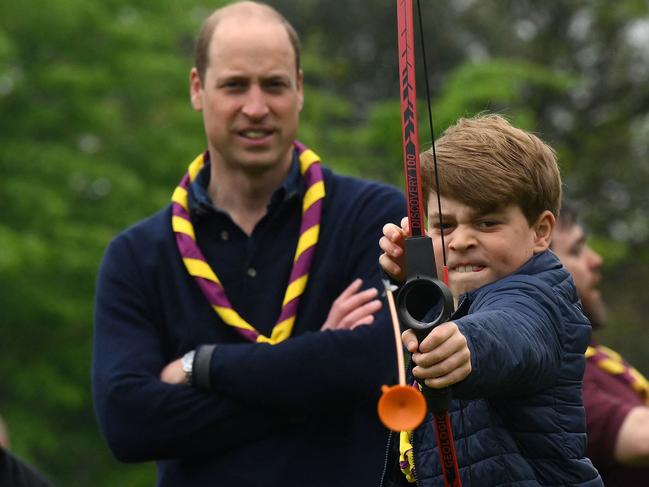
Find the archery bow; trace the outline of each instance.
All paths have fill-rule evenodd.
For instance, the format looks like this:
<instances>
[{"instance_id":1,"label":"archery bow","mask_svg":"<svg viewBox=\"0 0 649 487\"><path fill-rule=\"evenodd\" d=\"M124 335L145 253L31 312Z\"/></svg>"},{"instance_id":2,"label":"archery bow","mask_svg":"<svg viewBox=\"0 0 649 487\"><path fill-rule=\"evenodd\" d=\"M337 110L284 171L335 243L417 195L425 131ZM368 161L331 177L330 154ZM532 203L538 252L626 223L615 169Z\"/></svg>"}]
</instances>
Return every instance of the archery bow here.
<instances>
[{"instance_id":1,"label":"archery bow","mask_svg":"<svg viewBox=\"0 0 649 487\"><path fill-rule=\"evenodd\" d=\"M405 242L406 281L397 295L397 308L401 323L414 331L420 343L434 327L449 321L454 310L453 296L448 286L448 273L442 232L444 283L438 279L432 240L426 235L423 220L423 209L421 187L416 96L413 14L411 0L397 0L399 70L404 164L410 233ZM441 465L446 487L460 487L461 483L448 411L451 399L451 389L432 389L422 384L422 390L433 416ZM438 173L428 87L426 83L432 144L432 151L436 182ZM437 183L438 208L441 225L442 215L439 188ZM419 26L423 36L420 5L418 1Z\"/></svg>"}]
</instances>

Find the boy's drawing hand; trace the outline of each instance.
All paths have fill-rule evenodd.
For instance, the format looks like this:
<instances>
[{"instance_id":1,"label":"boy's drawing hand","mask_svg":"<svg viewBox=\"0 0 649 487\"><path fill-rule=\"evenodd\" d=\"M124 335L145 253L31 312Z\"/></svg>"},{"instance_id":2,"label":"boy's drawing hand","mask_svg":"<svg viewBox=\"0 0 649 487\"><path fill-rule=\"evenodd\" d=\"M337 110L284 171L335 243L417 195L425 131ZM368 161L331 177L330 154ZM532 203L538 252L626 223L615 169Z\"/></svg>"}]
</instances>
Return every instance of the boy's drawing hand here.
<instances>
[{"instance_id":1,"label":"boy's drawing hand","mask_svg":"<svg viewBox=\"0 0 649 487\"><path fill-rule=\"evenodd\" d=\"M425 384L429 387L436 389L447 387L459 382L468 376L472 370L470 353L465 336L461 333L456 323L451 321L433 328L419 346L415 333L411 330L406 330L402 335L402 342L412 354L412 360L417 365L413 369L413 375L420 380L425 380Z\"/></svg>"},{"instance_id":2,"label":"boy's drawing hand","mask_svg":"<svg viewBox=\"0 0 649 487\"><path fill-rule=\"evenodd\" d=\"M358 292L363 282L361 279L355 279L341 294L334 302L330 310L326 321L320 330L353 329L358 326L366 324L372 324L374 320L374 314L382 308L382 302L377 297L379 291L375 288L371 288Z\"/></svg>"},{"instance_id":3,"label":"boy's drawing hand","mask_svg":"<svg viewBox=\"0 0 649 487\"><path fill-rule=\"evenodd\" d=\"M379 262L384 271L394 279L400 282L405 281L404 239L410 234L408 217L404 217L401 222L401 228L394 224L390 223L386 224L383 228L383 232L384 236L379 240L379 246L384 253L379 257Z\"/></svg>"}]
</instances>

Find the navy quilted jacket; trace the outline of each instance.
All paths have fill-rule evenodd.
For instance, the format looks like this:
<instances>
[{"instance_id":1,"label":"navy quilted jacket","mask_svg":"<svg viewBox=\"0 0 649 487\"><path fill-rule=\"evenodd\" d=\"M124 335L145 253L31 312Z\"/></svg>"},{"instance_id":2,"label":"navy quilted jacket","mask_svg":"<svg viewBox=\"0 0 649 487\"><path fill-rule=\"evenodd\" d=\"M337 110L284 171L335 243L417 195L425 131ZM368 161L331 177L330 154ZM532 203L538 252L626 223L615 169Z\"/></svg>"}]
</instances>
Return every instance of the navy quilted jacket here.
<instances>
[{"instance_id":1,"label":"navy quilted jacket","mask_svg":"<svg viewBox=\"0 0 649 487\"><path fill-rule=\"evenodd\" d=\"M552 252L548 251L533 257L514 274L471 292L463 297L453 319L467 338L472 360L472 374L453 388L454 399L450 411L461 478L463 486L558 486L573 485L593 487L603 485L597 471L585 456L586 442L585 415L581 397L581 385L585 364L584 354L590 335L590 325L582 313L572 279ZM415 471L419 487L444 486L431 417L413 435ZM398 466L398 435L393 435L383 485L408 485Z\"/></svg>"}]
</instances>

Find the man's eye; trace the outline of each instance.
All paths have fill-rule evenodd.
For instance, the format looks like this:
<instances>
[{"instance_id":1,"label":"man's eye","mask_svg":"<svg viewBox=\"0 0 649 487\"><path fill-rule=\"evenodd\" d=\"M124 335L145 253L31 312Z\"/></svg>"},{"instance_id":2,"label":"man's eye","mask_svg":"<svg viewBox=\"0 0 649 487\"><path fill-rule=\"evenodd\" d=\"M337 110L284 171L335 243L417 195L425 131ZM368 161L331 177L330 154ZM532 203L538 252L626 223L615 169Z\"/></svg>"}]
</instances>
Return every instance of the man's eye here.
<instances>
[{"instance_id":1,"label":"man's eye","mask_svg":"<svg viewBox=\"0 0 649 487\"><path fill-rule=\"evenodd\" d=\"M279 91L285 89L288 85L285 81L281 80L272 80L266 83L266 88L272 91Z\"/></svg>"},{"instance_id":2,"label":"man's eye","mask_svg":"<svg viewBox=\"0 0 649 487\"><path fill-rule=\"evenodd\" d=\"M570 252L570 255L577 257L578 257L582 254L584 250L584 246L582 245L577 245L572 248Z\"/></svg>"},{"instance_id":3,"label":"man's eye","mask_svg":"<svg viewBox=\"0 0 649 487\"><path fill-rule=\"evenodd\" d=\"M241 89L245 86L244 82L236 80L231 80L233 81L228 81L224 82L221 86L224 88L229 89Z\"/></svg>"}]
</instances>

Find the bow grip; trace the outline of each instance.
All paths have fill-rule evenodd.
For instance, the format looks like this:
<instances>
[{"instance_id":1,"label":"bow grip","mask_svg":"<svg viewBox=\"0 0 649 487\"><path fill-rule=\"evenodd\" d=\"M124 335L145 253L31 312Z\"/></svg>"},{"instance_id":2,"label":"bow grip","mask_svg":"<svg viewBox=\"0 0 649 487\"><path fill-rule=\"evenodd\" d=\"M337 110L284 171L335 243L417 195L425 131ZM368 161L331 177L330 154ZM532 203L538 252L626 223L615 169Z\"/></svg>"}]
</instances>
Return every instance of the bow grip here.
<instances>
[{"instance_id":1,"label":"bow grip","mask_svg":"<svg viewBox=\"0 0 649 487\"><path fill-rule=\"evenodd\" d=\"M420 343L430 332L435 327L450 320L454 307L453 297L449 288L437 278L432 240L427 236L408 237L405 241L406 275L406 281L397 294L396 305L400 321L406 327L414 331ZM451 398L451 392L450 388L440 389L432 389L422 385L422 391L430 409L434 412L444 411L448 409Z\"/></svg>"},{"instance_id":2,"label":"bow grip","mask_svg":"<svg viewBox=\"0 0 649 487\"><path fill-rule=\"evenodd\" d=\"M398 314L403 325L415 331L419 341L426 337L432 328L449 320L454 310L453 296L449 288L437 278L433 248L431 238L427 236L418 236L405 239L406 281L398 292L396 301Z\"/></svg>"}]
</instances>

